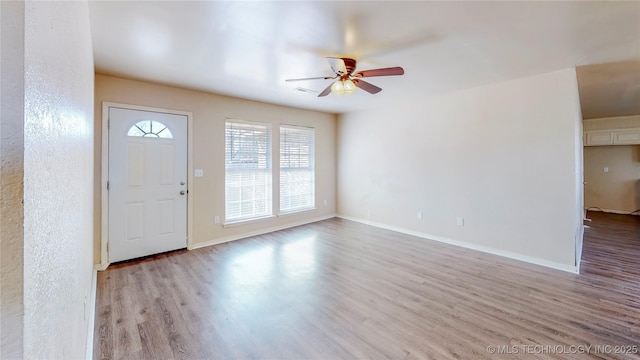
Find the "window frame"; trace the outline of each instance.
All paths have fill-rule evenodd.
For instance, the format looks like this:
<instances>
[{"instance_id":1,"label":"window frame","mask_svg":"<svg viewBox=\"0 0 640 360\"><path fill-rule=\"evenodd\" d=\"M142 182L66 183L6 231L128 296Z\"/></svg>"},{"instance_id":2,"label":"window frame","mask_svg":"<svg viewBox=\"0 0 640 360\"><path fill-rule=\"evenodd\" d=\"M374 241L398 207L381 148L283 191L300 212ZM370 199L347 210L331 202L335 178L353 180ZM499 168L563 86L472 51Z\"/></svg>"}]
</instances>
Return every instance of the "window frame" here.
<instances>
[{"instance_id":1,"label":"window frame","mask_svg":"<svg viewBox=\"0 0 640 360\"><path fill-rule=\"evenodd\" d=\"M223 225L228 226L266 219L274 217L273 208L273 137L272 124L267 122L252 121L230 118L226 118L224 124L225 128L224 135L224 164L225 168L224 193L224 218ZM239 167L233 170L228 168L228 125L237 125L239 128L243 126L262 128L266 131L265 159L264 169L259 169L259 161L258 161L258 167L254 169L256 173L265 173L268 179L265 185L265 195L266 203L264 207L267 211L263 213L233 217L229 218L229 192L228 173L234 173L251 172L251 168L245 168ZM240 186L240 192L242 192L242 186ZM255 157L259 158L260 154Z\"/></svg>"},{"instance_id":2,"label":"window frame","mask_svg":"<svg viewBox=\"0 0 640 360\"><path fill-rule=\"evenodd\" d=\"M278 183L279 197L278 215L284 215L304 212L316 209L316 187L315 158L315 142L316 128L307 126L288 124L279 124L279 132L278 152L279 156L278 167L279 172ZM306 194L311 204L303 206L283 208L283 172L299 172L309 171L311 176L310 194ZM283 129L307 132L310 140L307 144L308 148L307 157L308 167L290 167L283 168L283 136ZM291 153L287 161L290 165Z\"/></svg>"}]
</instances>

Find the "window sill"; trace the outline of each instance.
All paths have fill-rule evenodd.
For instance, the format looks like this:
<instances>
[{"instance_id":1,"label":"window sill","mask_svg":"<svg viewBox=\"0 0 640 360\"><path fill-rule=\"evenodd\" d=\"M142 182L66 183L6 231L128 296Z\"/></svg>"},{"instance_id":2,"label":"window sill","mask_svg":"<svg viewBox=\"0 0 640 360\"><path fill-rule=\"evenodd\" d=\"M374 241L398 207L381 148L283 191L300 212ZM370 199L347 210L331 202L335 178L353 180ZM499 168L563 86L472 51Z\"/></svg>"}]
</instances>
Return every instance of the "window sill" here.
<instances>
[{"instance_id":1,"label":"window sill","mask_svg":"<svg viewBox=\"0 0 640 360\"><path fill-rule=\"evenodd\" d=\"M276 216L278 216L278 218L285 217L307 213L317 210L317 208L315 207L309 207L311 208L306 208L302 209L289 211L280 213Z\"/></svg>"},{"instance_id":2,"label":"window sill","mask_svg":"<svg viewBox=\"0 0 640 360\"><path fill-rule=\"evenodd\" d=\"M310 207L312 208L307 208L296 210L289 211L280 213L276 215L271 215L255 218L251 218L247 219L225 222L221 225L225 228L229 228L244 225L266 221L275 218L280 218L309 213L314 211L318 209L315 207Z\"/></svg>"},{"instance_id":3,"label":"window sill","mask_svg":"<svg viewBox=\"0 0 640 360\"><path fill-rule=\"evenodd\" d=\"M228 228L260 222L272 219L276 217L275 215L267 215L269 216L265 216L256 218L252 218L240 220L225 222L222 224L224 228Z\"/></svg>"}]
</instances>

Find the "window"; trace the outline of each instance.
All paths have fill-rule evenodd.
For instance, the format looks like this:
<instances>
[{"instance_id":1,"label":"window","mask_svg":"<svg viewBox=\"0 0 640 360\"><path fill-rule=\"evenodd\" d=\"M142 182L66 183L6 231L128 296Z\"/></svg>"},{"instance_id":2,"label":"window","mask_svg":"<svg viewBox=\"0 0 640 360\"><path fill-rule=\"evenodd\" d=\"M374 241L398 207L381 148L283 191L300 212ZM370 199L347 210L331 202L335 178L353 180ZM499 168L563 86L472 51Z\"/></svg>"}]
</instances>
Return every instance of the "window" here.
<instances>
[{"instance_id":1,"label":"window","mask_svg":"<svg viewBox=\"0 0 640 360\"><path fill-rule=\"evenodd\" d=\"M272 215L271 162L271 145L270 126L266 124L243 122L235 120L228 120L225 124L225 221L236 221L262 217Z\"/></svg>"},{"instance_id":2,"label":"window","mask_svg":"<svg viewBox=\"0 0 640 360\"><path fill-rule=\"evenodd\" d=\"M132 126L128 131L127 135L134 137L143 137L166 138L173 138L171 131L167 127L167 126L160 122L148 120L144 120L137 123Z\"/></svg>"},{"instance_id":3,"label":"window","mask_svg":"<svg viewBox=\"0 0 640 360\"><path fill-rule=\"evenodd\" d=\"M315 207L315 186L314 181L315 177L314 166L314 129L294 126L280 126L280 212L285 212L298 211Z\"/></svg>"}]
</instances>

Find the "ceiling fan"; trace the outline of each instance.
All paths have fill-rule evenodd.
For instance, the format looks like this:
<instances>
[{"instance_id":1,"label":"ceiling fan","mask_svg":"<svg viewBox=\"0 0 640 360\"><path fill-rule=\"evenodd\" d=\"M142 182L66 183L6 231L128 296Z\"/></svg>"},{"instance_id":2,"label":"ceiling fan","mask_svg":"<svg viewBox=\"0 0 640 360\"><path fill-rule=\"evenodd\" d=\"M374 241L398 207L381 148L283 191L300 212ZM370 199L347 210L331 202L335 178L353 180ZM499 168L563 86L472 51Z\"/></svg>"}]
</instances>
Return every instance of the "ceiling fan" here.
<instances>
[{"instance_id":1,"label":"ceiling fan","mask_svg":"<svg viewBox=\"0 0 640 360\"><path fill-rule=\"evenodd\" d=\"M354 73L356 66L356 60L351 58L347 58L326 57L335 75L336 76L317 77L293 79L284 80L288 82L294 81L338 79L321 92L318 97L326 96L332 92L337 95L347 95L353 93L356 87L361 89L371 94L375 94L381 91L382 89L361 79L367 77L386 76L403 75L405 70L401 67L395 67L383 68L359 71Z\"/></svg>"}]
</instances>

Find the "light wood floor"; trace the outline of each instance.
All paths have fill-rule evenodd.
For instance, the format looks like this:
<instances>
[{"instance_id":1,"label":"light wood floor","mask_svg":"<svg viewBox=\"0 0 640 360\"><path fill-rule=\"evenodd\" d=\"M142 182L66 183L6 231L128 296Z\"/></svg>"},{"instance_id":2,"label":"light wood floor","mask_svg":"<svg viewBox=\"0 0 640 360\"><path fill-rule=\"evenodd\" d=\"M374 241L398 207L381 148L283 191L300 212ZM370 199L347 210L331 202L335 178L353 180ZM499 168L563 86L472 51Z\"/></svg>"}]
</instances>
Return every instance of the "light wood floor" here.
<instances>
[{"instance_id":1,"label":"light wood floor","mask_svg":"<svg viewBox=\"0 0 640 360\"><path fill-rule=\"evenodd\" d=\"M333 219L265 235L192 251L181 251L112 266L98 275L98 295L94 352L96 359L460 359L600 358L639 359L640 355L614 353L640 347L640 217L590 213L593 220L586 232L581 275L575 275L379 229L340 219ZM585 351L590 344L591 355L570 353ZM493 354L493 350L509 354Z\"/></svg>"}]
</instances>

